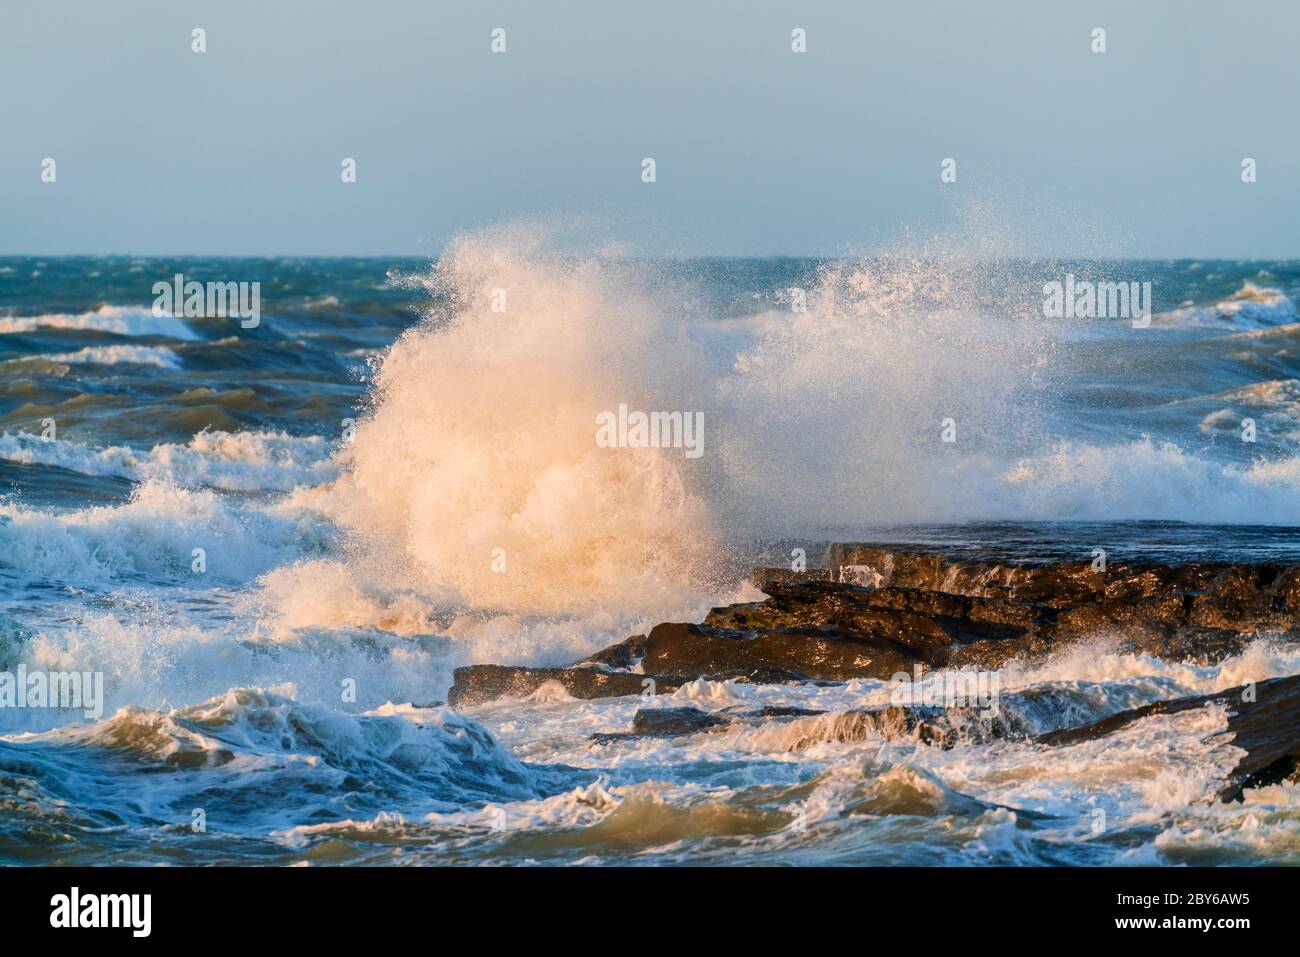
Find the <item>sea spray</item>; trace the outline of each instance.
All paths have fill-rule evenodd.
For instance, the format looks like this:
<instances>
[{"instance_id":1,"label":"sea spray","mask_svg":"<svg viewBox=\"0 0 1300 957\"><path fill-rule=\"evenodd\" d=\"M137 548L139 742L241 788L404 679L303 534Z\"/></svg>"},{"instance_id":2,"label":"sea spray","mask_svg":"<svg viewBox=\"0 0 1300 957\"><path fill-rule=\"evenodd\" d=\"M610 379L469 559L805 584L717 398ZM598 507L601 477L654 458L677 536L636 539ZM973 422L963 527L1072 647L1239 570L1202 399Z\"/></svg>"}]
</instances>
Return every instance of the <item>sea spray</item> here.
<instances>
[{"instance_id":1,"label":"sea spray","mask_svg":"<svg viewBox=\"0 0 1300 957\"><path fill-rule=\"evenodd\" d=\"M707 576L720 542L714 511L702 489L708 479L678 452L650 447L601 449L592 430L598 413L624 404L639 408L699 408L712 377L673 319L641 286L633 269L602 261L551 257L527 232L505 231L453 242L430 274L417 279L438 297L425 322L405 335L387 352L375 373L370 409L343 453L349 471L339 497L339 519L353 534L355 553L370 555L390 577L482 607L542 612L679 603ZM508 290L508 309L497 311L496 289Z\"/></svg>"},{"instance_id":2,"label":"sea spray","mask_svg":"<svg viewBox=\"0 0 1300 957\"><path fill-rule=\"evenodd\" d=\"M596 608L673 608L716 587L734 543L764 536L813 533L826 527L965 517L972 508L1001 508L1007 466L1042 446L1044 410L1052 401L1038 375L1050 359L1050 331L1027 296L1016 315L1005 274L960 256L897 257L824 265L792 310L771 316L740 337L692 299L688 284L665 278L654 264L549 253L538 232L499 228L458 238L428 274L409 278L433 296L426 318L375 363L368 409L339 458L347 473L332 501L333 513L351 534L351 567L371 584L397 582L446 600L489 609L550 613ZM647 441L622 441L623 409L669 409L710 421L708 447L667 455L668 442ZM989 311L990 289L1007 310ZM945 442L944 423L962 440Z\"/></svg>"}]
</instances>

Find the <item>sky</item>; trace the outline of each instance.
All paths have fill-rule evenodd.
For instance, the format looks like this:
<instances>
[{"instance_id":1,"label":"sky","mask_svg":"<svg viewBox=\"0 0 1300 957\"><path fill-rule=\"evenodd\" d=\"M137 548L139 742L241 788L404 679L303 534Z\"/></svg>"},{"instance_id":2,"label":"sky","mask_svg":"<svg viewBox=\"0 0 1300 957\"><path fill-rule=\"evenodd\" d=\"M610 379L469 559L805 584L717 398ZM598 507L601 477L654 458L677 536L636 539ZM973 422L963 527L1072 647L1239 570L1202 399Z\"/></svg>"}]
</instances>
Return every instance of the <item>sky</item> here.
<instances>
[{"instance_id":1,"label":"sky","mask_svg":"<svg viewBox=\"0 0 1300 957\"><path fill-rule=\"evenodd\" d=\"M465 3L448 0L44 0L0 5L0 254L433 255L457 232L517 220L563 224L575 243L609 245L636 255L838 255L935 242L994 255L1273 258L1300 257L1300 124L1295 121L1300 2L1133 2L765 0L535 0ZM956 159L956 182L940 182L943 159ZM1257 182L1240 180L1245 157L1257 161ZM206 30L207 52L191 51L194 28ZM791 51L793 29L806 30L806 53ZM1106 53L1092 52L1094 27L1106 30ZM357 161L357 182L340 179L346 157ZM642 183L642 160L655 159L656 182ZM56 160L56 182L42 182L42 161ZM495 28L505 29L506 52L490 50Z\"/></svg>"}]
</instances>

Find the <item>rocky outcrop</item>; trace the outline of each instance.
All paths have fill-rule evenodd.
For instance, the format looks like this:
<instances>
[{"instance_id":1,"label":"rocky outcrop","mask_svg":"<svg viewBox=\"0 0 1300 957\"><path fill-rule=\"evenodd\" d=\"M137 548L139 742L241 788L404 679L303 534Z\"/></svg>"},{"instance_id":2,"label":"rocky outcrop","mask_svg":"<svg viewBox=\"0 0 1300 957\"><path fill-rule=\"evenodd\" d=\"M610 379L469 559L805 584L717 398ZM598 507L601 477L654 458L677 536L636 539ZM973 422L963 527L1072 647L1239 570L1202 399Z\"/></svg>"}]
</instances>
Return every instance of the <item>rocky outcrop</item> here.
<instances>
[{"instance_id":1,"label":"rocky outcrop","mask_svg":"<svg viewBox=\"0 0 1300 957\"><path fill-rule=\"evenodd\" d=\"M816 679L838 681L869 674L889 674L908 669L917 656L902 644L828 628L814 626L743 629L677 623L657 625L647 637L641 667L648 673L685 674L717 680L739 678L766 683Z\"/></svg>"},{"instance_id":2,"label":"rocky outcrop","mask_svg":"<svg viewBox=\"0 0 1300 957\"><path fill-rule=\"evenodd\" d=\"M873 546L839 545L829 551L833 569L759 572L765 600L712 609L702 623L666 623L603 650L566 669L534 669L482 665L459 669L449 699L452 704L473 704L503 696L524 696L553 680L575 697L639 694L648 678L656 691L671 691L697 678L770 683L892 677L919 668L999 668L1009 660L1042 655L1073 641L1104 634L1124 649L1175 661L1213 662L1240 651L1253 636L1266 633L1294 636L1300 623L1300 567L1272 565L1112 563L1101 573L1088 562L1021 564L951 559L938 555L896 552Z\"/></svg>"},{"instance_id":3,"label":"rocky outcrop","mask_svg":"<svg viewBox=\"0 0 1300 957\"><path fill-rule=\"evenodd\" d=\"M1210 705L1223 705L1228 715L1227 733L1234 745L1246 752L1219 793L1221 800L1241 800L1244 789L1272 784L1286 779L1300 780L1300 675L1265 680L1253 686L1241 686L1219 693L1164 701L1122 712L1084 726L1057 731L1039 736L1036 742L1051 746L1062 746L1104 737L1134 722L1153 715L1173 714Z\"/></svg>"},{"instance_id":4,"label":"rocky outcrop","mask_svg":"<svg viewBox=\"0 0 1300 957\"><path fill-rule=\"evenodd\" d=\"M1055 622L1055 609L1022 601L892 587L872 588L834 582L814 581L798 583L766 583L766 601L715 609L705 618L705 626L762 634L773 632L793 637L815 630L825 640L837 641L858 651L844 666L811 677L843 678L858 677L888 678L899 672L910 672L915 664L936 668L947 664L997 666L1011 657L1046 650L1045 636ZM785 668L799 672L798 662L788 659ZM790 648L797 649L797 641L789 641Z\"/></svg>"},{"instance_id":5,"label":"rocky outcrop","mask_svg":"<svg viewBox=\"0 0 1300 957\"><path fill-rule=\"evenodd\" d=\"M951 559L938 555L899 552L874 546L840 545L831 547L829 559L832 564L870 568L880 576L878 587L911 588L948 594L1000 598L1058 608L1061 630L1079 632L1113 624L1166 625L1235 633L1295 629L1300 611L1300 567L1263 563L1190 563L1171 565L1148 562L1110 562L1103 571L1095 571L1091 562L1005 563Z\"/></svg>"}]
</instances>

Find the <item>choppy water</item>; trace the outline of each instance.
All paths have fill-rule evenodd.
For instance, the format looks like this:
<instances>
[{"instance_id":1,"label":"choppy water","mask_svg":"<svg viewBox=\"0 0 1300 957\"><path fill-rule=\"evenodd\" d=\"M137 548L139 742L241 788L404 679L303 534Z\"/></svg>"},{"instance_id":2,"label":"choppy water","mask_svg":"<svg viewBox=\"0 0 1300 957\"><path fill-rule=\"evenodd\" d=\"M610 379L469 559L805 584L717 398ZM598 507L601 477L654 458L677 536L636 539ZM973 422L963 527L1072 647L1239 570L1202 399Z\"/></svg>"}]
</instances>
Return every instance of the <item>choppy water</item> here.
<instances>
[{"instance_id":1,"label":"choppy water","mask_svg":"<svg viewBox=\"0 0 1300 957\"><path fill-rule=\"evenodd\" d=\"M354 863L502 861L940 863L1224 863L1300 861L1300 794L1289 784L1252 792L1244 805L1207 804L1236 755L1215 712L1148 718L1107 740L1048 751L1013 741L940 750L901 741L833 742L818 717L685 738L592 743L591 733L626 730L641 700L500 702L459 713L442 707L455 665L478 661L560 665L664 620L698 619L710 605L756 597L742 575L792 542L869 539L1023 558L1084 557L1096 546L1122 557L1296 560L1300 497L1300 263L972 263L954 257L835 263L788 260L657 262L557 259L510 230L461 239L438 264L370 260L0 259L0 666L103 673L106 701L100 719L55 709L0 708L0 860L30 863ZM1115 652L1101 635L1095 645L1001 672L1003 703L1039 731L1162 699L1298 671L1300 648L1263 639L1219 666L1169 664ZM1156 314L1148 330L1120 320L1044 320L1041 285L1065 274L1153 282ZM819 688L699 682L655 703L721 711L773 704L838 711L888 700L880 681ZM616 407L703 412L706 454L594 447L593 415ZM180 272L190 279L261 282L261 325L152 315L152 285ZM957 442L939 440L944 418L954 420ZM793 288L805 290L807 311L791 310ZM1243 418L1255 421L1256 442L1241 441Z\"/></svg>"}]
</instances>

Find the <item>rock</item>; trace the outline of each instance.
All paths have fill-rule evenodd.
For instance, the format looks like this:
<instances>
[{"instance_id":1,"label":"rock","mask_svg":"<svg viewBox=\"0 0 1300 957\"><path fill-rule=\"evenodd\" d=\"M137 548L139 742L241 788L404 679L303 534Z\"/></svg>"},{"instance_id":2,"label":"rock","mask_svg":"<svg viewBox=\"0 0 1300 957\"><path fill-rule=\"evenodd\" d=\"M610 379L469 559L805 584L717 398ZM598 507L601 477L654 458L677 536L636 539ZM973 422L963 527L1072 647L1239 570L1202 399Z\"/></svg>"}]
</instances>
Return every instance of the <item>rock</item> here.
<instances>
[{"instance_id":1,"label":"rock","mask_svg":"<svg viewBox=\"0 0 1300 957\"><path fill-rule=\"evenodd\" d=\"M637 664L644 655L646 636L636 635L585 658L576 664L590 664L613 670L628 669Z\"/></svg>"},{"instance_id":2,"label":"rock","mask_svg":"<svg viewBox=\"0 0 1300 957\"><path fill-rule=\"evenodd\" d=\"M633 731L639 734L661 736L671 736L696 733L713 727L724 726L730 723L726 718L716 716L695 707L669 708L639 709L633 719Z\"/></svg>"},{"instance_id":3,"label":"rock","mask_svg":"<svg viewBox=\"0 0 1300 957\"><path fill-rule=\"evenodd\" d=\"M789 751L799 751L826 742L846 743L859 741L874 735L888 739L911 738L926 744L942 743L946 742L946 732L934 721L942 715L942 709L892 705L884 707L836 712L795 722L789 726L791 735Z\"/></svg>"},{"instance_id":4,"label":"rock","mask_svg":"<svg viewBox=\"0 0 1300 957\"><path fill-rule=\"evenodd\" d=\"M813 627L847 637L893 655L879 654L871 664L829 677L872 677L885 679L918 663L930 667L973 665L995 667L1011 657L1046 650L1044 635L1054 622L1057 612L1050 607L1008 599L954 595L911 588L885 587L874 589L831 581L788 584L769 584L766 601L713 609L705 619L705 625L735 629L792 629Z\"/></svg>"},{"instance_id":5,"label":"rock","mask_svg":"<svg viewBox=\"0 0 1300 957\"><path fill-rule=\"evenodd\" d=\"M768 582L766 601L714 609L704 621L708 626L736 629L818 627L879 644L886 642L905 657L930 667L1000 668L1008 659L1031 657L1069 642L1100 635L1115 637L1123 651L1146 653L1163 659L1212 663L1239 652L1256 634L1295 634L1300 624L1300 568L1261 564L1192 563L1173 566L1154 563L1111 563L1105 572L1095 572L1089 562L1022 565L950 560L941 556L898 553L874 547L838 546L831 557L840 567L869 568L882 584L870 589L832 581ZM863 676L888 677L877 668Z\"/></svg>"},{"instance_id":6,"label":"rock","mask_svg":"<svg viewBox=\"0 0 1300 957\"><path fill-rule=\"evenodd\" d=\"M566 669L459 669L449 701L475 703L504 695L525 695L552 679L577 698L638 693L646 677L668 692L696 678L758 682L888 680L899 673L946 668L1000 669L1008 660L1038 657L1067 643L1100 635L1114 639L1122 650L1171 660L1213 663L1238 652L1257 634L1295 635L1300 621L1300 568L1272 565L1112 563L1101 573L1088 562L1025 564L949 559L939 555L896 552L875 546L839 545L830 548L830 568L795 573L780 569L759 569L765 600L712 609L701 623L666 623L603 650ZM847 570L858 584L830 579L831 569Z\"/></svg>"},{"instance_id":7,"label":"rock","mask_svg":"<svg viewBox=\"0 0 1300 957\"><path fill-rule=\"evenodd\" d=\"M1036 742L1050 746L1062 746L1099 738L1146 717L1162 714L1173 714L1211 704L1225 705L1228 712L1228 732L1234 745L1246 752L1217 797L1221 800L1241 800L1243 790L1297 778L1300 767L1300 675L1260 681L1253 689L1254 700L1243 700L1248 688L1241 686L1218 693L1165 701L1122 712L1084 726L1051 732L1037 737Z\"/></svg>"},{"instance_id":8,"label":"rock","mask_svg":"<svg viewBox=\"0 0 1300 957\"><path fill-rule=\"evenodd\" d=\"M881 585L975 596L995 596L1045 604L1075 604L1093 597L1103 588L1103 574L1092 571L1091 563L1083 562L1042 565L1003 563L951 559L935 554L899 552L891 549L872 545L838 544L830 547L829 564L834 568L846 565L866 566L881 574Z\"/></svg>"},{"instance_id":9,"label":"rock","mask_svg":"<svg viewBox=\"0 0 1300 957\"><path fill-rule=\"evenodd\" d=\"M763 718L809 717L824 714L825 711L817 709L808 709L792 706L764 706L763 708L744 713L742 717Z\"/></svg>"},{"instance_id":10,"label":"rock","mask_svg":"<svg viewBox=\"0 0 1300 957\"><path fill-rule=\"evenodd\" d=\"M643 737L672 737L690 735L730 725L731 721L726 717L715 715L694 707L687 706L678 708L644 708L637 711L634 717L631 732L598 733L591 735L591 740L598 743L606 743Z\"/></svg>"},{"instance_id":11,"label":"rock","mask_svg":"<svg viewBox=\"0 0 1300 957\"><path fill-rule=\"evenodd\" d=\"M773 683L777 681L813 679L838 680L867 675L887 675L909 670L913 662L921 659L904 645L827 628L809 627L754 629L723 628L683 623L658 624L647 637L642 667L649 672L693 675L714 680L737 678Z\"/></svg>"},{"instance_id":12,"label":"rock","mask_svg":"<svg viewBox=\"0 0 1300 957\"><path fill-rule=\"evenodd\" d=\"M555 681L572 697L587 699L644 693L646 678L653 678L656 693L676 691L687 679L660 675L650 676L628 672L614 672L588 668L532 668L495 665L474 665L455 669L453 685L448 695L448 704L453 707L472 706L499 698L525 698L548 682Z\"/></svg>"},{"instance_id":13,"label":"rock","mask_svg":"<svg viewBox=\"0 0 1300 957\"><path fill-rule=\"evenodd\" d=\"M1137 622L1239 633L1295 629L1300 613L1300 567L1271 564L1184 563L1176 564L1110 562L1104 572L1094 571L1090 562L1004 563L947 559L939 555L900 553L879 546L835 545L830 550L831 565L867 565L881 574L882 587L911 588L960 595L1003 598L1065 609L1060 626L1069 632Z\"/></svg>"}]
</instances>

